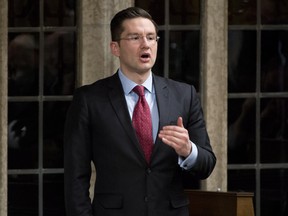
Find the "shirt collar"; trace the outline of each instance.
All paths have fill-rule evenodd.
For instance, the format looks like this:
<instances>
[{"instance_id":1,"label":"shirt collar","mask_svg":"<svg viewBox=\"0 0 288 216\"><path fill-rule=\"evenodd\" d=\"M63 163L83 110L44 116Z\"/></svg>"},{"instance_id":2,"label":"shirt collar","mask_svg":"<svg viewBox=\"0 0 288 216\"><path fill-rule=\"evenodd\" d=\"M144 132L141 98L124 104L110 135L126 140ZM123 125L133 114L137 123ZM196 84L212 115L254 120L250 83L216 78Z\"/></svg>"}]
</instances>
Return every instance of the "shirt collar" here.
<instances>
[{"instance_id":1,"label":"shirt collar","mask_svg":"<svg viewBox=\"0 0 288 216\"><path fill-rule=\"evenodd\" d=\"M125 95L128 95L133 89L138 84L129 79L125 76L121 70L120 68L118 71L118 72L120 80L122 84ZM154 90L153 89L152 74L150 70L150 73L148 77L144 83L141 85L143 86L151 93L153 93Z\"/></svg>"}]
</instances>

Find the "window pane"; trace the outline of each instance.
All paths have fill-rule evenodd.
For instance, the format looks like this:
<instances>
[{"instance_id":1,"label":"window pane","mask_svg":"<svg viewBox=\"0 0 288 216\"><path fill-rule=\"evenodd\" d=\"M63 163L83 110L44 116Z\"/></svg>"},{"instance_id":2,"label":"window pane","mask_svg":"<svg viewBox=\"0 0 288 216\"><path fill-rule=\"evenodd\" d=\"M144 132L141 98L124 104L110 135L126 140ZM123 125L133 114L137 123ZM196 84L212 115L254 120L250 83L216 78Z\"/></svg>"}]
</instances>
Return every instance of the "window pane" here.
<instances>
[{"instance_id":1,"label":"window pane","mask_svg":"<svg viewBox=\"0 0 288 216\"><path fill-rule=\"evenodd\" d=\"M43 135L44 155L44 168L63 168L63 139L64 123L66 115L67 110L70 102L45 102L44 105Z\"/></svg>"},{"instance_id":2,"label":"window pane","mask_svg":"<svg viewBox=\"0 0 288 216\"><path fill-rule=\"evenodd\" d=\"M262 99L261 102L261 161L264 163L288 163L288 112L287 114L288 106L288 98L273 98L271 99Z\"/></svg>"},{"instance_id":3,"label":"window pane","mask_svg":"<svg viewBox=\"0 0 288 216\"><path fill-rule=\"evenodd\" d=\"M160 36L160 40L158 42L158 47L157 58L154 66L152 70L153 70L153 73L160 76L164 76L164 61L165 45L165 38L164 33L163 31L159 31L158 34Z\"/></svg>"},{"instance_id":4,"label":"window pane","mask_svg":"<svg viewBox=\"0 0 288 216\"><path fill-rule=\"evenodd\" d=\"M288 24L288 4L287 0L276 0L278 1L272 0L261 0L261 18L262 24Z\"/></svg>"},{"instance_id":5,"label":"window pane","mask_svg":"<svg viewBox=\"0 0 288 216\"><path fill-rule=\"evenodd\" d=\"M38 33L23 33L19 34L15 33L9 33L8 56L8 96L25 96L38 95L38 84L39 68L38 51L39 38Z\"/></svg>"},{"instance_id":6,"label":"window pane","mask_svg":"<svg viewBox=\"0 0 288 216\"><path fill-rule=\"evenodd\" d=\"M145 10L149 12L155 22L159 25L164 25L165 21L165 0L135 0L135 6L142 8Z\"/></svg>"},{"instance_id":7,"label":"window pane","mask_svg":"<svg viewBox=\"0 0 288 216\"><path fill-rule=\"evenodd\" d=\"M45 34L45 54L44 77L44 95L68 95L73 94L75 84L76 64L76 38L74 32L54 32Z\"/></svg>"},{"instance_id":8,"label":"window pane","mask_svg":"<svg viewBox=\"0 0 288 216\"><path fill-rule=\"evenodd\" d=\"M170 0L169 10L170 12L170 16L169 21L170 19L170 24L175 25L195 24L199 25L200 23L200 0L184 0L178 1L180 0Z\"/></svg>"},{"instance_id":9,"label":"window pane","mask_svg":"<svg viewBox=\"0 0 288 216\"><path fill-rule=\"evenodd\" d=\"M288 183L287 185L288 179L288 170L286 169L278 169L272 170L273 169L269 170L262 170L261 173L261 216L266 216L277 215L281 216L288 215Z\"/></svg>"},{"instance_id":10,"label":"window pane","mask_svg":"<svg viewBox=\"0 0 288 216\"><path fill-rule=\"evenodd\" d=\"M199 31L171 31L170 34L169 60L169 78L176 80L185 82L194 85L197 91L199 91L199 76L200 72L199 65L199 52L200 54L199 47L200 42L199 35Z\"/></svg>"},{"instance_id":11,"label":"window pane","mask_svg":"<svg viewBox=\"0 0 288 216\"><path fill-rule=\"evenodd\" d=\"M36 175L9 175L8 178L8 215L11 216L35 216L39 215L38 212L38 176Z\"/></svg>"},{"instance_id":12,"label":"window pane","mask_svg":"<svg viewBox=\"0 0 288 216\"><path fill-rule=\"evenodd\" d=\"M288 54L288 31L262 31L261 50L261 92L281 92L288 91L288 62L287 58Z\"/></svg>"},{"instance_id":13,"label":"window pane","mask_svg":"<svg viewBox=\"0 0 288 216\"><path fill-rule=\"evenodd\" d=\"M21 0L9 0L8 3L8 26L11 27L32 27L39 26L39 2L41 1Z\"/></svg>"},{"instance_id":14,"label":"window pane","mask_svg":"<svg viewBox=\"0 0 288 216\"><path fill-rule=\"evenodd\" d=\"M256 183L255 174L255 170L228 170L228 174L227 178L228 182L228 191L239 191L250 192L255 193L256 189Z\"/></svg>"},{"instance_id":15,"label":"window pane","mask_svg":"<svg viewBox=\"0 0 288 216\"><path fill-rule=\"evenodd\" d=\"M228 19L229 25L241 25L256 24L257 20L256 12L257 8L257 1L255 0L250 1L248 0L229 0L228 4L229 10L229 21Z\"/></svg>"},{"instance_id":16,"label":"window pane","mask_svg":"<svg viewBox=\"0 0 288 216\"><path fill-rule=\"evenodd\" d=\"M76 19L75 4L76 6L75 0L44 0L44 25L47 26L75 26L76 24Z\"/></svg>"},{"instance_id":17,"label":"window pane","mask_svg":"<svg viewBox=\"0 0 288 216\"><path fill-rule=\"evenodd\" d=\"M255 163L255 144L256 120L255 122L256 116L256 100L253 98L248 98L244 99L229 99L228 102L228 164L251 163Z\"/></svg>"},{"instance_id":18,"label":"window pane","mask_svg":"<svg viewBox=\"0 0 288 216\"><path fill-rule=\"evenodd\" d=\"M256 62L257 64L256 57L256 31L237 31L232 30L229 31L228 48L228 89L229 93L242 92L255 92L256 88Z\"/></svg>"},{"instance_id":19,"label":"window pane","mask_svg":"<svg viewBox=\"0 0 288 216\"><path fill-rule=\"evenodd\" d=\"M8 169L17 169L34 168L38 167L38 111L38 103L34 102L8 102L8 108L9 112L8 113Z\"/></svg>"},{"instance_id":20,"label":"window pane","mask_svg":"<svg viewBox=\"0 0 288 216\"><path fill-rule=\"evenodd\" d=\"M43 216L65 216L64 192L64 175L62 174L45 174L43 178Z\"/></svg>"}]
</instances>

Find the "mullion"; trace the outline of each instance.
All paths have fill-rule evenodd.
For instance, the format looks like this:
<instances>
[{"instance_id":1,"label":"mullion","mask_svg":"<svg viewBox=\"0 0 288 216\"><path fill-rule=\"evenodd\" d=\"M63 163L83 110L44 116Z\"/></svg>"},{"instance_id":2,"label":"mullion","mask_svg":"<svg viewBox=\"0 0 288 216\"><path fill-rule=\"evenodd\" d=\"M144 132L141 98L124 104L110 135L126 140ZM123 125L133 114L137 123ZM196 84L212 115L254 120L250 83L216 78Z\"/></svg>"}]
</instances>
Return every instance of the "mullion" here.
<instances>
[{"instance_id":1,"label":"mullion","mask_svg":"<svg viewBox=\"0 0 288 216\"><path fill-rule=\"evenodd\" d=\"M40 24L39 49L39 129L38 127L39 132L39 136L38 161L38 172L39 186L38 193L39 198L38 202L39 208L39 216L43 216L43 163L43 108L44 78L44 0L40 0L39 9Z\"/></svg>"}]
</instances>

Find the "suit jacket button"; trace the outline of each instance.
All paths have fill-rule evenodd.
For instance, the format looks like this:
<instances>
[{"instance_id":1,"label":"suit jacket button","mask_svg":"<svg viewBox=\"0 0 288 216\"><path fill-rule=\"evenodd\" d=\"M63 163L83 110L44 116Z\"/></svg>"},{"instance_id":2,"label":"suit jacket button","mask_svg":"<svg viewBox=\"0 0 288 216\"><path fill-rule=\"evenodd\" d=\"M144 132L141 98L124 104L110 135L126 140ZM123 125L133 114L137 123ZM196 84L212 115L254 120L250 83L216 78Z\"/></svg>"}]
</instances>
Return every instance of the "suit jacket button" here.
<instances>
[{"instance_id":1,"label":"suit jacket button","mask_svg":"<svg viewBox=\"0 0 288 216\"><path fill-rule=\"evenodd\" d=\"M148 202L148 198L149 197L145 196L144 201L147 202Z\"/></svg>"},{"instance_id":2,"label":"suit jacket button","mask_svg":"<svg viewBox=\"0 0 288 216\"><path fill-rule=\"evenodd\" d=\"M146 170L147 174L149 174L153 171L149 168Z\"/></svg>"}]
</instances>

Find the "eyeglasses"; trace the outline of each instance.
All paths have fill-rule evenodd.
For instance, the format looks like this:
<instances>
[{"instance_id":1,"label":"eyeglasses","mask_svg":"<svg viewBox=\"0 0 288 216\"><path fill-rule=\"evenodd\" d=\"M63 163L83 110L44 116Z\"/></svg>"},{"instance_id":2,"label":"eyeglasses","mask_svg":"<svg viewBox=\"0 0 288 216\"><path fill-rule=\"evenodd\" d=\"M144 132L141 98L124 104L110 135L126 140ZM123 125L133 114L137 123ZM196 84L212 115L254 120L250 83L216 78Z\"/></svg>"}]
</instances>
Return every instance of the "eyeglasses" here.
<instances>
[{"instance_id":1,"label":"eyeglasses","mask_svg":"<svg viewBox=\"0 0 288 216\"><path fill-rule=\"evenodd\" d=\"M124 38L119 38L118 41L122 40L126 40L134 44L139 44L141 43L141 39L143 39L145 37L147 41L150 45L154 45L155 43L159 41L160 37L156 35L148 35L142 36L137 34L133 35L135 34L131 35L130 35Z\"/></svg>"}]
</instances>

